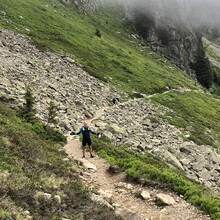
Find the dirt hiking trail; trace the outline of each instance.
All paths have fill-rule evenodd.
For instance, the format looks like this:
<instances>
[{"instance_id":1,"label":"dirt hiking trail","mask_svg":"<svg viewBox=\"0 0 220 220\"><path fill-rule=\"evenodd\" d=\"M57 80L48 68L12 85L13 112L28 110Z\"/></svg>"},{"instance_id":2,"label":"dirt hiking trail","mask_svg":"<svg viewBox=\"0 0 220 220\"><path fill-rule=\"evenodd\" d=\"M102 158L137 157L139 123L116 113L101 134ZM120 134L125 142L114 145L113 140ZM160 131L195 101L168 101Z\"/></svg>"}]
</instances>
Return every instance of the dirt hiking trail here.
<instances>
[{"instance_id":1,"label":"dirt hiking trail","mask_svg":"<svg viewBox=\"0 0 220 220\"><path fill-rule=\"evenodd\" d=\"M186 201L173 193L146 187L132 183L127 182L125 174L121 173L115 174L113 175L108 172L109 164L104 160L96 155L96 158L90 158L89 152L86 152L86 158L82 158L81 143L78 136L69 136L67 145L63 147L69 157L80 162L84 167L79 176L88 187L92 189L97 189L99 195L104 201L108 201L110 206L115 209L116 213L124 220L209 220L210 218L202 213L196 208L187 203ZM172 197L175 201L173 205L158 207L155 202L156 195L163 192L164 194ZM97 111L93 118L89 120L92 124L92 121L99 118L104 113L104 109L102 109ZM137 197L136 194L145 191L150 195L148 199L142 199Z\"/></svg>"}]
</instances>

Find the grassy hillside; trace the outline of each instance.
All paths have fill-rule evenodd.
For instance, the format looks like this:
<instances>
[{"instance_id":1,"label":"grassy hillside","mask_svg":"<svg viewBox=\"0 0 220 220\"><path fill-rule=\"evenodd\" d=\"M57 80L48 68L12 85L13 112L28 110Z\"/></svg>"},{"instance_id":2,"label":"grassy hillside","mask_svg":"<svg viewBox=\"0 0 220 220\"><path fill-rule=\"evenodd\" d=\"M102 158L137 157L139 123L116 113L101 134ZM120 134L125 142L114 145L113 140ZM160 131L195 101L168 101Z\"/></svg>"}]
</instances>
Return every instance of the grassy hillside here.
<instances>
[{"instance_id":1,"label":"grassy hillside","mask_svg":"<svg viewBox=\"0 0 220 220\"><path fill-rule=\"evenodd\" d=\"M171 64L164 58L154 53L146 47L143 47L140 40L131 37L132 32L126 29L123 20L123 13L117 8L110 5L107 7L103 6L100 12L96 14L81 14L72 7L63 6L58 0L51 1L47 0L0 0L1 11L5 12L4 16L0 16L0 26L13 29L31 36L40 49L48 49L62 53L74 54L76 60L80 62L89 73L103 80L111 81L115 84L123 87L124 90L131 92L134 90L149 93L159 92L167 90L166 86L172 88L183 87L194 87L193 81L187 75ZM97 28L101 34L101 38L95 35Z\"/></svg>"},{"instance_id":2,"label":"grassy hillside","mask_svg":"<svg viewBox=\"0 0 220 220\"><path fill-rule=\"evenodd\" d=\"M220 101L207 94L196 92L188 92L182 93L174 92L170 92L166 94L159 94L151 98L156 102L168 107L174 111L169 112L163 117L167 120L172 124L187 131L187 126L189 131L190 135L189 139L194 141L199 144L205 144L213 146L218 147L220 146L220 117L219 119L220 111Z\"/></svg>"},{"instance_id":3,"label":"grassy hillside","mask_svg":"<svg viewBox=\"0 0 220 220\"><path fill-rule=\"evenodd\" d=\"M76 169L73 162L63 161L66 155L58 150L66 143L55 141L47 136L45 131L43 136L35 133L36 128L33 125L25 123L15 115L14 111L10 109L4 104L0 102L0 195L1 199L0 204L0 219L26 219L24 211L28 210L34 219L60 219L64 218L75 219L80 219L82 215L85 219L109 219L109 215L113 219L117 219L112 211L107 208L97 204L89 199L89 191L77 180ZM36 197L37 192L41 192L48 193L52 196L50 200L45 200L41 198L37 200ZM60 195L62 203L58 204L53 196Z\"/></svg>"}]
</instances>

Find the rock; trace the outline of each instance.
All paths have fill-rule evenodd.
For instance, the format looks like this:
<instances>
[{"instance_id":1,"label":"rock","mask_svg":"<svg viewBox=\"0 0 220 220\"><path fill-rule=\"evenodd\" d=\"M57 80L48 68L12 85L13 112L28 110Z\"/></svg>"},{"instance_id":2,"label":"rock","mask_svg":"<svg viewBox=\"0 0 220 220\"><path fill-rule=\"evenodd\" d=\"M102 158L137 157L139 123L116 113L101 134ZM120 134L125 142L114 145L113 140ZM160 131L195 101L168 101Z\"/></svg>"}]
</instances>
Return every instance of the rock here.
<instances>
[{"instance_id":1,"label":"rock","mask_svg":"<svg viewBox=\"0 0 220 220\"><path fill-rule=\"evenodd\" d=\"M114 139L114 135L109 131L108 130L104 130L103 133L109 140L113 140Z\"/></svg>"},{"instance_id":2,"label":"rock","mask_svg":"<svg viewBox=\"0 0 220 220\"><path fill-rule=\"evenodd\" d=\"M93 193L91 196L91 200L97 202L101 205L104 205L112 209L114 209L114 207L109 204L101 195L97 195Z\"/></svg>"},{"instance_id":3,"label":"rock","mask_svg":"<svg viewBox=\"0 0 220 220\"><path fill-rule=\"evenodd\" d=\"M181 169L182 170L184 170L183 166L181 164L177 158L172 154L170 152L166 152L166 155L168 163L169 163L174 166Z\"/></svg>"},{"instance_id":4,"label":"rock","mask_svg":"<svg viewBox=\"0 0 220 220\"><path fill-rule=\"evenodd\" d=\"M26 215L30 215L30 212L27 210L22 213L22 214L26 216Z\"/></svg>"},{"instance_id":5,"label":"rock","mask_svg":"<svg viewBox=\"0 0 220 220\"><path fill-rule=\"evenodd\" d=\"M88 161L81 160L81 162L82 162L84 167L89 170L96 171L97 169L97 167L93 164Z\"/></svg>"},{"instance_id":6,"label":"rock","mask_svg":"<svg viewBox=\"0 0 220 220\"><path fill-rule=\"evenodd\" d=\"M195 131L193 127L194 126L188 126L187 125L186 130L190 132L194 132Z\"/></svg>"},{"instance_id":7,"label":"rock","mask_svg":"<svg viewBox=\"0 0 220 220\"><path fill-rule=\"evenodd\" d=\"M135 90L132 94L133 97L136 98L144 98L145 96L145 95L139 92L135 92Z\"/></svg>"},{"instance_id":8,"label":"rock","mask_svg":"<svg viewBox=\"0 0 220 220\"><path fill-rule=\"evenodd\" d=\"M40 192L36 192L36 195L35 193L34 197L36 200L37 204L41 203L42 201L46 201L47 202L51 200L52 196L53 195L46 193L42 192L38 191Z\"/></svg>"},{"instance_id":9,"label":"rock","mask_svg":"<svg viewBox=\"0 0 220 220\"><path fill-rule=\"evenodd\" d=\"M105 199L109 199L112 198L112 192L110 191L104 191L100 189L99 188L98 193L104 197Z\"/></svg>"},{"instance_id":10,"label":"rock","mask_svg":"<svg viewBox=\"0 0 220 220\"><path fill-rule=\"evenodd\" d=\"M149 192L144 190L144 191L141 192L141 197L145 200L147 200L151 198L151 196Z\"/></svg>"},{"instance_id":11,"label":"rock","mask_svg":"<svg viewBox=\"0 0 220 220\"><path fill-rule=\"evenodd\" d=\"M167 205L172 205L176 203L174 199L172 199L174 198L166 194L161 193L156 195L156 200L160 201L162 204Z\"/></svg>"},{"instance_id":12,"label":"rock","mask_svg":"<svg viewBox=\"0 0 220 220\"><path fill-rule=\"evenodd\" d=\"M65 162L71 160L68 158L64 158L63 161Z\"/></svg>"},{"instance_id":13,"label":"rock","mask_svg":"<svg viewBox=\"0 0 220 220\"><path fill-rule=\"evenodd\" d=\"M107 125L108 124L102 121L97 121L96 123L95 121L95 126L101 129L105 129L105 128Z\"/></svg>"},{"instance_id":14,"label":"rock","mask_svg":"<svg viewBox=\"0 0 220 220\"><path fill-rule=\"evenodd\" d=\"M191 160L189 159L185 159L187 158L180 160L181 163L186 166L190 164L191 162Z\"/></svg>"},{"instance_id":15,"label":"rock","mask_svg":"<svg viewBox=\"0 0 220 220\"><path fill-rule=\"evenodd\" d=\"M75 64L75 60L73 60L73 59L69 57L65 57L65 61L66 60L71 63L74 64Z\"/></svg>"},{"instance_id":16,"label":"rock","mask_svg":"<svg viewBox=\"0 0 220 220\"><path fill-rule=\"evenodd\" d=\"M55 201L59 204L61 204L61 197L59 195L55 195L54 198Z\"/></svg>"},{"instance_id":17,"label":"rock","mask_svg":"<svg viewBox=\"0 0 220 220\"><path fill-rule=\"evenodd\" d=\"M199 178L205 180L206 180L206 181L211 179L211 173L209 171L205 170L203 170L203 171L198 173Z\"/></svg>"},{"instance_id":18,"label":"rock","mask_svg":"<svg viewBox=\"0 0 220 220\"><path fill-rule=\"evenodd\" d=\"M210 157L213 162L217 164L220 164L220 155L215 152L210 152Z\"/></svg>"},{"instance_id":19,"label":"rock","mask_svg":"<svg viewBox=\"0 0 220 220\"><path fill-rule=\"evenodd\" d=\"M110 130L114 133L118 133L125 134L126 133L124 129L119 127L117 124L111 124L110 126Z\"/></svg>"}]
</instances>

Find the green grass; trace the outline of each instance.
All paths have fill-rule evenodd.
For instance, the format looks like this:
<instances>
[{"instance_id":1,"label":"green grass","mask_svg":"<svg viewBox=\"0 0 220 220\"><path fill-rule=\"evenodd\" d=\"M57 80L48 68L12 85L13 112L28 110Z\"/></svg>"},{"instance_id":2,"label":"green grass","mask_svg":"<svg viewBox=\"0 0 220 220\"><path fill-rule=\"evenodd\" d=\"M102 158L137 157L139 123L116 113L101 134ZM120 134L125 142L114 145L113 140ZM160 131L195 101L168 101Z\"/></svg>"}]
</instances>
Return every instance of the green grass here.
<instances>
[{"instance_id":1,"label":"green grass","mask_svg":"<svg viewBox=\"0 0 220 220\"><path fill-rule=\"evenodd\" d=\"M155 158L151 155L146 153L142 154L136 152L130 149L125 146L116 147L112 147L107 140L94 139L94 145L96 150L99 155L105 159L111 164L120 166L125 173L126 173L128 178L144 185L161 187L163 189L168 189L173 191L182 196L189 202L194 205L195 205L205 212L210 215L212 220L216 220L220 219L220 197L215 195L201 185L187 178L180 172L174 169L170 168L163 162Z\"/></svg>"},{"instance_id":2,"label":"green grass","mask_svg":"<svg viewBox=\"0 0 220 220\"><path fill-rule=\"evenodd\" d=\"M180 128L186 129L186 127L191 126L192 128L189 139L194 141L198 144L205 144L213 146L218 147L220 146L220 117L219 119L220 111L220 104L219 100L207 94L203 94L198 92L190 92L180 93L170 92L166 94L159 94L152 97L152 100L165 106L173 110L172 112L167 112L163 118L167 119L170 123Z\"/></svg>"},{"instance_id":3,"label":"green grass","mask_svg":"<svg viewBox=\"0 0 220 220\"><path fill-rule=\"evenodd\" d=\"M105 219L111 216L111 220L118 219L110 209L104 206L99 205L90 200L89 195L90 193L87 188L80 183L77 179L76 171L77 169L72 161L62 161L67 155L59 149L65 145L64 138L59 139L62 135L55 132L47 131L43 132L43 126L40 131L32 125L24 122L16 116L14 111L7 107L4 103L0 102L0 195L1 199L0 204L0 219L24 219L23 210L29 210L34 219L63 219L61 218L80 219L82 215L84 219L91 219L91 215L95 219ZM52 199L54 195L60 195L63 203L60 205L53 200L49 202L43 200L38 204L33 196L39 191L41 191L52 194ZM15 210L16 214L12 215ZM38 121L38 126L41 124Z\"/></svg>"},{"instance_id":4,"label":"green grass","mask_svg":"<svg viewBox=\"0 0 220 220\"><path fill-rule=\"evenodd\" d=\"M65 7L56 1L38 0L0 0L1 10L8 14L0 17L0 26L7 28L13 29L30 36L38 47L45 50L47 49L61 53L73 54L76 60L81 63L88 72L96 77L105 81L110 81L116 85L120 86L126 91L131 93L134 90L147 93L161 92L167 90L167 87L173 88L184 87L194 88L193 82L190 77L171 64L164 58L156 54L149 54L153 52L148 48L142 51L141 41L135 39L130 36L133 32L125 28L122 11L113 5L103 6L100 12L96 14L88 14L86 15L78 13L73 7ZM96 29L100 30L101 38L95 35ZM170 71L169 66L175 68ZM26 31L27 27L31 32ZM23 19L18 17L22 15Z\"/></svg>"},{"instance_id":5,"label":"green grass","mask_svg":"<svg viewBox=\"0 0 220 220\"><path fill-rule=\"evenodd\" d=\"M212 47L204 41L203 42L206 54L210 57L219 62L220 62L220 56L212 49L214 48L210 48ZM219 47L217 44L216 47Z\"/></svg>"}]
</instances>

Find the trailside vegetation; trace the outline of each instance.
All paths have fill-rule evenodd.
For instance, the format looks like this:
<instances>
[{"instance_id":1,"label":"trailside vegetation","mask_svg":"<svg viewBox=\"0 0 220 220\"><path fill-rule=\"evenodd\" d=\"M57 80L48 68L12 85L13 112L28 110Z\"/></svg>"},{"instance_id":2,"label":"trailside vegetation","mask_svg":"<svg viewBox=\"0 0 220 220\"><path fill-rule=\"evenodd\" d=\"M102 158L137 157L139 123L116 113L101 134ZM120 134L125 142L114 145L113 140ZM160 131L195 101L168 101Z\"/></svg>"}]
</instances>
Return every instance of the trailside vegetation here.
<instances>
[{"instance_id":1,"label":"trailside vegetation","mask_svg":"<svg viewBox=\"0 0 220 220\"><path fill-rule=\"evenodd\" d=\"M53 220L62 219L94 219L101 220L105 219L116 220L120 219L115 216L113 211L107 207L93 202L90 198L90 191L77 179L77 167L73 161L62 161L67 156L64 152L60 150L64 145L65 141L57 142L56 138L47 135L47 139L42 133L35 132L35 124L27 123L20 118L16 116L15 112L4 103L0 102L0 198L0 219L26 219L27 215L25 211L29 212L33 219L49 219ZM37 199L36 196L38 192L46 193L51 195L51 199L46 200L42 199ZM61 200L61 204L55 200L55 196L60 196Z\"/></svg>"},{"instance_id":2,"label":"trailside vegetation","mask_svg":"<svg viewBox=\"0 0 220 220\"><path fill-rule=\"evenodd\" d=\"M160 187L163 189L169 189L184 197L187 201L194 205L195 205L205 212L210 215L212 220L220 219L220 196L215 195L203 186L196 182L185 177L184 174L177 170L169 167L163 161L159 159L154 157L146 152L143 154L128 148L127 146L114 147L110 144L108 140L103 138L102 140L98 139L95 139L94 142L95 149L98 154L105 159L112 165L117 165L126 173L128 178L143 185L151 186L156 187Z\"/></svg>"},{"instance_id":3,"label":"trailside vegetation","mask_svg":"<svg viewBox=\"0 0 220 220\"><path fill-rule=\"evenodd\" d=\"M197 78L200 84L209 89L211 86L213 82L213 76L211 66L209 60L206 56L205 51L203 45L201 36L200 35L199 40L197 54L195 60L195 61L191 66L194 71L195 71Z\"/></svg>"}]
</instances>

